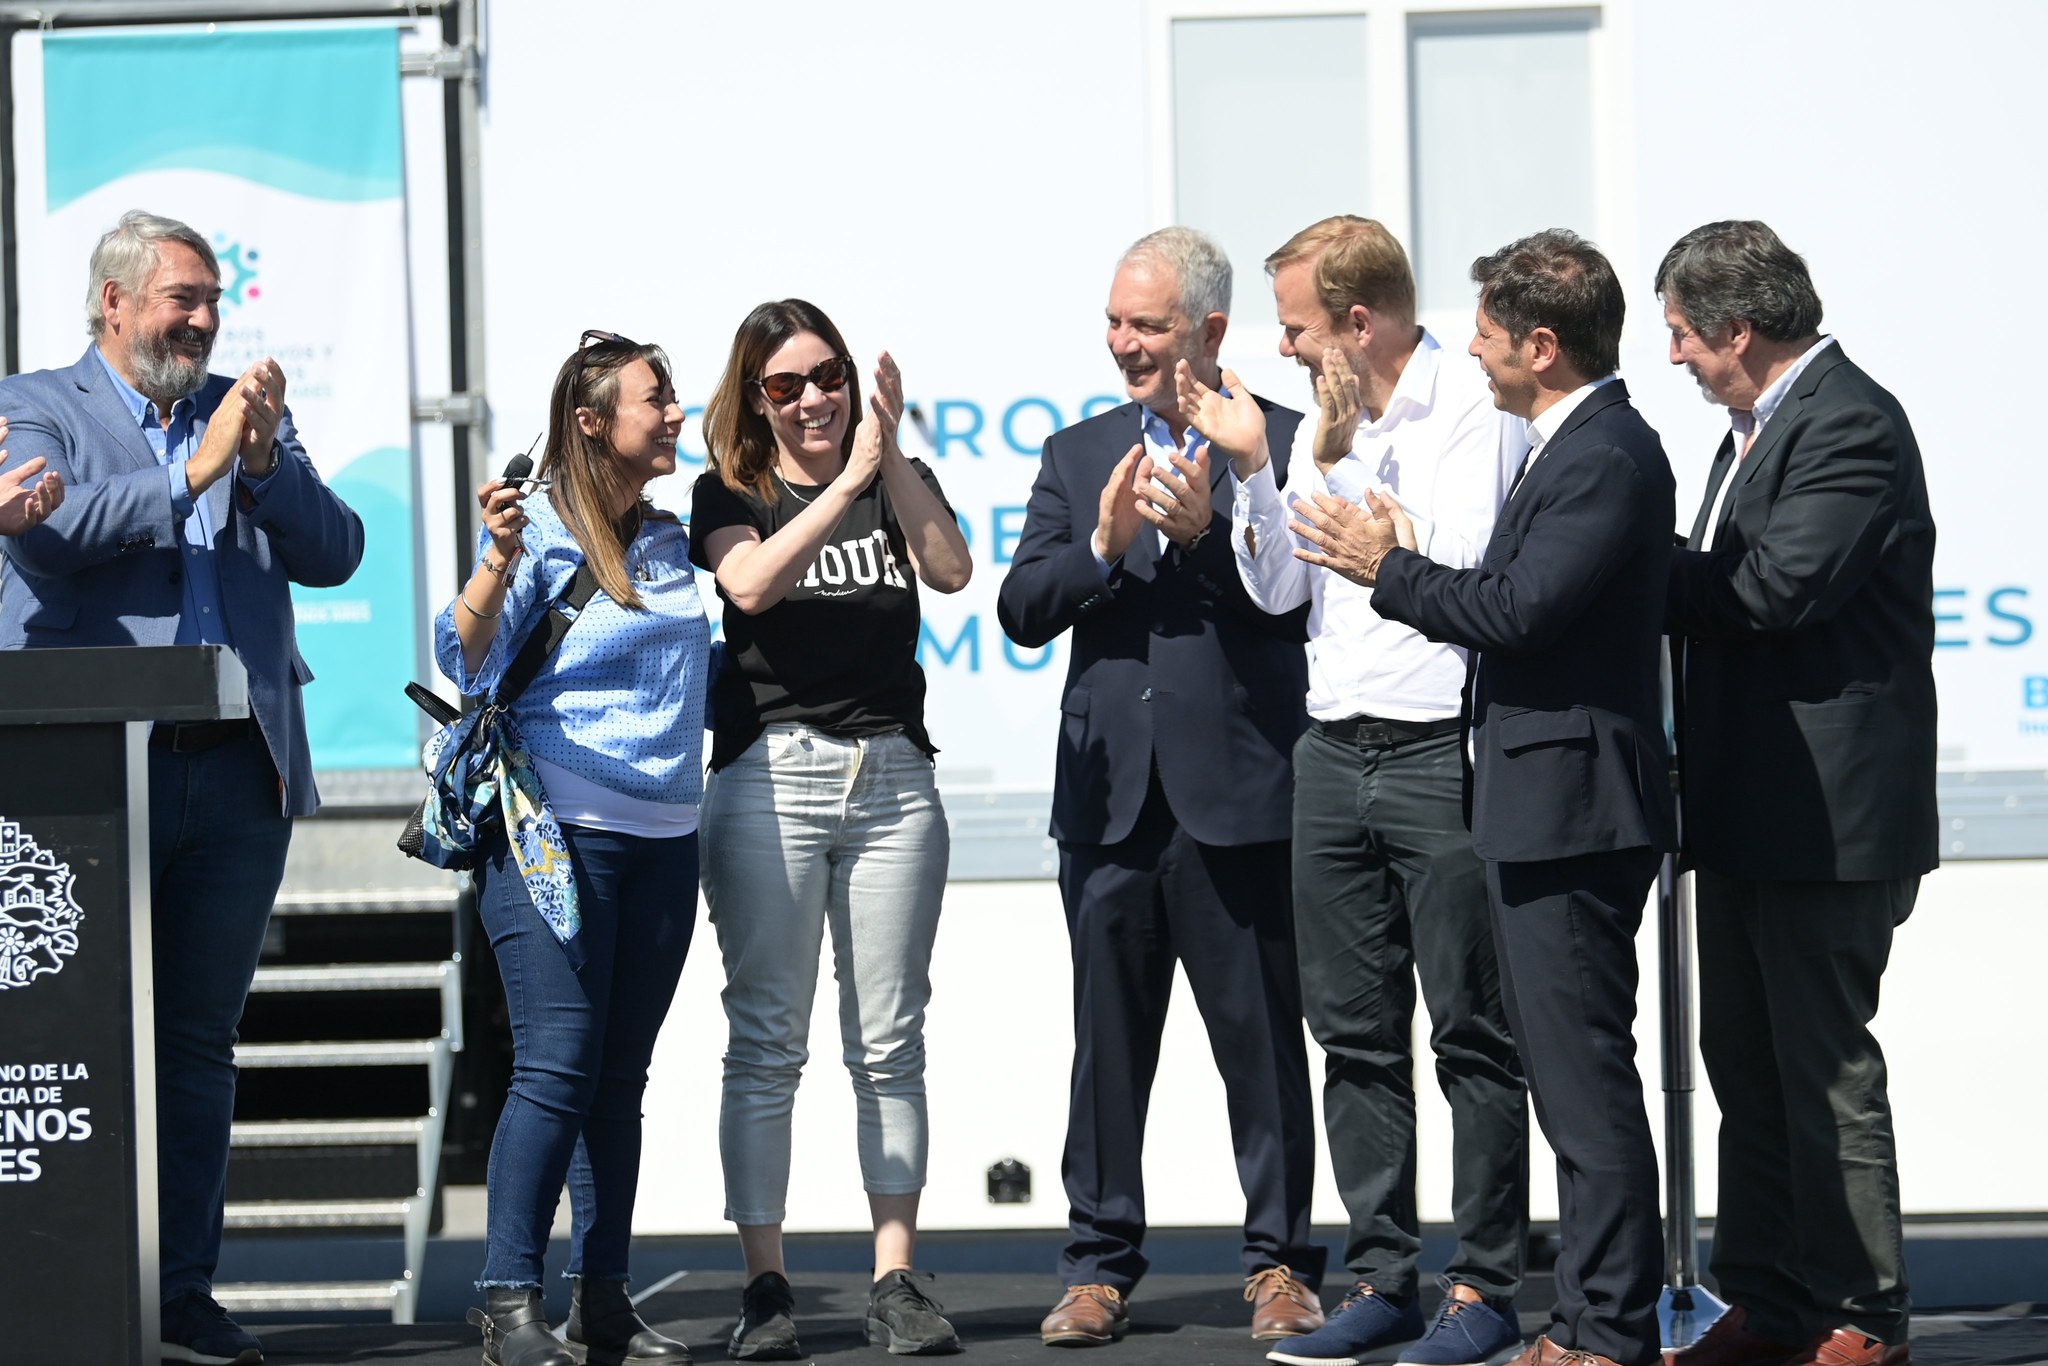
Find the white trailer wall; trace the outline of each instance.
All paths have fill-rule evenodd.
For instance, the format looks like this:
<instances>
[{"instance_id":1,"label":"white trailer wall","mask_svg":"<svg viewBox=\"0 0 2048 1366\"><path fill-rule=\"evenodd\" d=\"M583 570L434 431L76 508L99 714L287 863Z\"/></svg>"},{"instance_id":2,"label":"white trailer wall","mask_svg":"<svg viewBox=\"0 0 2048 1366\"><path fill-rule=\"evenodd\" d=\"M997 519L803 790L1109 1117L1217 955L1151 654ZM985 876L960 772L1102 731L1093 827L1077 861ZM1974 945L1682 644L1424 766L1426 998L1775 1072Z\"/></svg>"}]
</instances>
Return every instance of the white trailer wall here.
<instances>
[{"instance_id":1,"label":"white trailer wall","mask_svg":"<svg viewBox=\"0 0 2048 1366\"><path fill-rule=\"evenodd\" d=\"M808 0L763 6L492 0L486 18L485 238L494 460L524 448L542 426L551 375L585 327L664 343L687 403L702 404L740 317L761 299L800 294L829 310L863 359L890 348L944 448L922 448L970 525L978 576L958 598L928 598L931 713L945 791L957 804L985 786L1046 790L1064 658L1006 649L993 603L1045 432L1121 397L1102 344L1101 307L1117 252L1174 215L1170 27L1174 16L1362 11L1387 34L1415 16L1396 3L1148 5L1137 0L1053 0L1027 6L908 0L859 6ZM1944 762L1965 767L2048 769L2048 736L2027 732L2026 677L2048 675L2039 631L2045 559L2032 526L2048 496L2028 409L2039 286L2026 250L2044 215L2043 98L2030 63L2048 42L2048 11L2034 5L1735 0L1711 8L1627 2L1571 11L1595 23L1596 222L1575 224L1609 249L1631 291L1624 369L1638 403L1665 435L1689 518L1723 419L1669 366L1650 272L1675 235L1713 217L1763 216L1807 256L1846 350L1898 393L1917 422L1942 531L1943 638ZM2048 945L2048 868L1977 863L1937 873L1901 936L1880 1029L1891 1050L1907 1202L1913 1211L2048 1210L2048 1176L2028 1160L2048 1107L1984 1046L2038 1039L2027 986ZM1054 885L1040 881L950 886L929 1024L933 1151L924 1218L930 1227L1056 1226L1065 1220L1057 1173L1070 1036L1065 936ZM722 1228L715 1125L724 1030L714 936L704 923L654 1065L639 1227L648 1233ZM1150 1196L1155 1222L1230 1225L1241 1217L1218 1087L1191 1003L1180 1001L1154 1100ZM798 1104L792 1228L866 1225L829 993L818 1009L811 1072ZM1239 258L1233 345L1255 387L1298 404L1302 380L1274 357L1271 300L1256 259ZM1425 1218L1448 1218L1447 1121L1425 1063L1421 1169ZM1346 111L1283 107L1272 154L1345 143ZM1483 111L1505 144L1542 156L1543 109L1516 99ZM1034 1168L1034 1204L988 1205L981 1173L1004 1155ZM1646 970L1641 1054L1656 1115L1655 971ZM1701 1091L1701 1204L1713 1206L1712 1098ZM1351 201L1330 207L1382 214L1408 238L1407 210ZM1325 1172L1315 1213L1325 1223L1344 1218ZM1537 1212L1553 1212L1547 1160L1538 1152ZM1398 208L1414 181L1374 165ZM1455 309L1436 319L1448 344L1466 341ZM1371 71L1403 72L1400 41ZM664 493L681 508L691 469Z\"/></svg>"}]
</instances>

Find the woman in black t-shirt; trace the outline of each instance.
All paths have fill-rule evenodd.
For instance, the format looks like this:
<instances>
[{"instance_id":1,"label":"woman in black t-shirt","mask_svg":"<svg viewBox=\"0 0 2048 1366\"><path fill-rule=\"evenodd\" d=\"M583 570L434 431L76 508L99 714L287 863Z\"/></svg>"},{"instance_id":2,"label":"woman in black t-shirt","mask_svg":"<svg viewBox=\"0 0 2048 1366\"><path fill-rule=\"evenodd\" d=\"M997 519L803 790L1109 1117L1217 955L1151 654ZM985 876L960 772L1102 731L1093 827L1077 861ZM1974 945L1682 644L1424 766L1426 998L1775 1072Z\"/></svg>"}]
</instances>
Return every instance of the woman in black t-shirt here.
<instances>
[{"instance_id":1,"label":"woman in black t-shirt","mask_svg":"<svg viewBox=\"0 0 2048 1366\"><path fill-rule=\"evenodd\" d=\"M693 493L692 558L713 573L724 605L725 665L714 684L712 773L701 810L704 894L726 968L729 1030L719 1127L729 1217L738 1227L749 1278L731 1354L756 1361L800 1358L782 1246L793 1099L806 1053L824 924L830 923L845 1050L857 1100L859 1157L876 1233L868 1336L898 1353L958 1350L957 1336L912 1278L916 1215L928 1154L922 1026L949 844L924 725L917 583L948 594L966 585L972 568L964 536L930 469L902 453L895 435L904 404L898 368L885 352L875 368L876 391L863 415L854 364L837 328L814 305L795 299L760 305L742 323L704 420L711 458Z\"/></svg>"}]
</instances>

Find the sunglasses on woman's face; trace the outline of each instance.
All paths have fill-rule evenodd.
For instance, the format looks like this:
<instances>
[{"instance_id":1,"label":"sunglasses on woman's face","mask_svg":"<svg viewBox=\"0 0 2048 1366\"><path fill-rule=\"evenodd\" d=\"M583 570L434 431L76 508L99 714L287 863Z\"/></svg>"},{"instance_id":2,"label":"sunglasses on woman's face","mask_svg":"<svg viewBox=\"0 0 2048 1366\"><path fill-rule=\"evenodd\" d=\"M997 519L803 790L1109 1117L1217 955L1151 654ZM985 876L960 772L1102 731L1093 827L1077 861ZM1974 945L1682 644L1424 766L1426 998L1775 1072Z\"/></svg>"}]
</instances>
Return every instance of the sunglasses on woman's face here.
<instances>
[{"instance_id":1,"label":"sunglasses on woman's face","mask_svg":"<svg viewBox=\"0 0 2048 1366\"><path fill-rule=\"evenodd\" d=\"M844 388L852 374L853 363L850 357L836 356L821 362L806 373L777 372L752 381L770 401L779 404L791 403L801 397L807 386L814 384L823 393L832 393Z\"/></svg>"}]
</instances>

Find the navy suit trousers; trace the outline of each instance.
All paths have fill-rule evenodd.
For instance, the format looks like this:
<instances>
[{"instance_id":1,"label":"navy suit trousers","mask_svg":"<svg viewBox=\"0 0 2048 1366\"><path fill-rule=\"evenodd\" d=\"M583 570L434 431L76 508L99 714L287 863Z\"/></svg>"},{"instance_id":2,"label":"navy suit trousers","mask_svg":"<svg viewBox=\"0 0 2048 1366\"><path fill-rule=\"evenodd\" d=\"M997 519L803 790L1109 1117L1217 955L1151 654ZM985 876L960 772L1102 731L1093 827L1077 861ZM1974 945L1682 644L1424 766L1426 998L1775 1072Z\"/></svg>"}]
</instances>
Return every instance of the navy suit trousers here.
<instances>
[{"instance_id":1,"label":"navy suit trousers","mask_svg":"<svg viewBox=\"0 0 2048 1366\"><path fill-rule=\"evenodd\" d=\"M1281 1264L1311 1288L1319 1285L1328 1250L1309 1243L1315 1136L1290 906L1288 841L1222 847L1198 843L1175 822L1156 775L1130 836L1112 845L1061 844L1060 881L1072 944L1076 1041L1063 1175L1070 1204L1071 1238L1058 1267L1066 1285L1101 1283L1128 1294L1149 1266L1141 1250L1146 1228L1141 1146L1177 959L1184 967L1225 1088L1236 1163L1247 1202L1242 1266L1246 1275Z\"/></svg>"}]
</instances>

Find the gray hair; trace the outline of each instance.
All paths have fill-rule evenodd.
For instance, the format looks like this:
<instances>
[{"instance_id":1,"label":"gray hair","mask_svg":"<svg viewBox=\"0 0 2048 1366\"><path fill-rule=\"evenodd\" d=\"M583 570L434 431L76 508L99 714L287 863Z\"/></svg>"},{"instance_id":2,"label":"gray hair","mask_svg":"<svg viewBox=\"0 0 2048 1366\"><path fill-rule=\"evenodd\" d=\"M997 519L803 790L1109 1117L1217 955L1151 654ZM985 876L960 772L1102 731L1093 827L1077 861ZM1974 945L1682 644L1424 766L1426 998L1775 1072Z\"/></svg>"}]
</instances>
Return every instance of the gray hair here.
<instances>
[{"instance_id":1,"label":"gray hair","mask_svg":"<svg viewBox=\"0 0 2048 1366\"><path fill-rule=\"evenodd\" d=\"M1231 297L1232 269L1228 256L1212 238L1195 229L1176 225L1156 230L1133 243L1118 261L1119 269L1133 263L1161 265L1172 271L1179 287L1182 312L1196 324L1212 312L1228 315Z\"/></svg>"},{"instance_id":2,"label":"gray hair","mask_svg":"<svg viewBox=\"0 0 2048 1366\"><path fill-rule=\"evenodd\" d=\"M192 248L216 277L220 274L217 258L207 239L185 223L133 208L122 215L116 225L101 237L90 258L86 315L90 334L96 339L102 337L107 326L102 299L103 285L111 279L126 293L140 293L160 262L160 243L173 240Z\"/></svg>"},{"instance_id":3,"label":"gray hair","mask_svg":"<svg viewBox=\"0 0 2048 1366\"><path fill-rule=\"evenodd\" d=\"M1817 335L1822 321L1822 305L1804 260L1783 243L1772 229L1758 220L1727 220L1703 225L1680 238L1664 256L1655 276L1655 293L1678 310L1695 333L1715 333L1734 320L1746 321L1764 338L1785 343Z\"/></svg>"}]
</instances>

